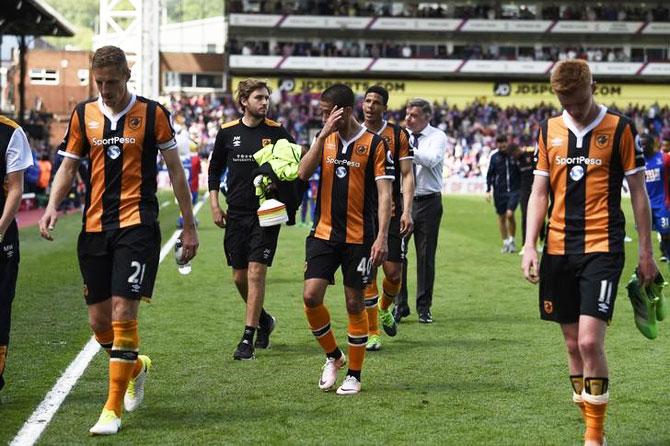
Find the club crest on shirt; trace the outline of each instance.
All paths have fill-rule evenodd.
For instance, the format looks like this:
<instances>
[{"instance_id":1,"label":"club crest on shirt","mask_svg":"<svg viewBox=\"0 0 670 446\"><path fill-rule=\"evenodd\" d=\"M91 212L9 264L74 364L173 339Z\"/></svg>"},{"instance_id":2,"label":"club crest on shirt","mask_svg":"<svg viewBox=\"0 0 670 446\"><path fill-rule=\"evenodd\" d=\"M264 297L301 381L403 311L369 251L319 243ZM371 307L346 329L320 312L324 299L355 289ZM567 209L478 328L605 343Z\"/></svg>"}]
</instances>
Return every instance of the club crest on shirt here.
<instances>
[{"instance_id":1,"label":"club crest on shirt","mask_svg":"<svg viewBox=\"0 0 670 446\"><path fill-rule=\"evenodd\" d=\"M365 145L358 145L356 148L356 152L360 155L364 155L366 154L368 149L367 148Z\"/></svg>"},{"instance_id":2,"label":"club crest on shirt","mask_svg":"<svg viewBox=\"0 0 670 446\"><path fill-rule=\"evenodd\" d=\"M391 140L389 136L387 135L383 135L382 138L389 146L389 148L391 144Z\"/></svg>"},{"instance_id":3,"label":"club crest on shirt","mask_svg":"<svg viewBox=\"0 0 670 446\"><path fill-rule=\"evenodd\" d=\"M140 117L130 117L129 121L129 125L128 123L130 129L135 130L139 129L142 123L142 118Z\"/></svg>"},{"instance_id":4,"label":"club crest on shirt","mask_svg":"<svg viewBox=\"0 0 670 446\"><path fill-rule=\"evenodd\" d=\"M549 314L553 313L553 304L551 301L545 300L543 302L543 306L545 313Z\"/></svg>"},{"instance_id":5,"label":"club crest on shirt","mask_svg":"<svg viewBox=\"0 0 670 446\"><path fill-rule=\"evenodd\" d=\"M272 144L272 140L269 138L262 138L261 148L262 147L266 147L264 146L268 145Z\"/></svg>"},{"instance_id":6,"label":"club crest on shirt","mask_svg":"<svg viewBox=\"0 0 670 446\"><path fill-rule=\"evenodd\" d=\"M607 134L598 134L596 135L595 136L595 144L596 148L600 149L604 149L607 148L607 145L609 141L609 135Z\"/></svg>"}]
</instances>

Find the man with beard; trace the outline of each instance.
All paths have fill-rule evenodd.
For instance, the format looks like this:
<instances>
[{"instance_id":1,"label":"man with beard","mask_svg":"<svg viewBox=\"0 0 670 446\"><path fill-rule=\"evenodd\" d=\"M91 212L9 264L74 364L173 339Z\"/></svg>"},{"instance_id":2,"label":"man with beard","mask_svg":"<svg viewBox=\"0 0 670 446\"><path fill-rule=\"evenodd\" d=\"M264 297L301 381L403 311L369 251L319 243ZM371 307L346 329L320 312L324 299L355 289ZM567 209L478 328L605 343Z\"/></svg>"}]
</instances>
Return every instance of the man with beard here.
<instances>
[{"instance_id":1,"label":"man with beard","mask_svg":"<svg viewBox=\"0 0 670 446\"><path fill-rule=\"evenodd\" d=\"M237 90L237 101L244 114L240 119L224 124L217 135L209 169L209 189L211 210L214 222L218 227L225 228L224 249L228 265L233 268L233 280L241 297L246 303L246 319L243 335L233 355L235 360L250 360L255 358L255 348L266 349L270 344L269 337L275 327L276 319L263 309L267 268L271 266L276 250L280 226L261 227L257 215L259 204L253 183L252 173L258 166L253 155L266 145L284 139L294 142L288 132L278 123L267 118L270 90L266 82L251 78L239 82ZM228 206L224 213L219 202L219 180L226 167L228 171L227 183L228 193L226 199Z\"/></svg>"}]
</instances>

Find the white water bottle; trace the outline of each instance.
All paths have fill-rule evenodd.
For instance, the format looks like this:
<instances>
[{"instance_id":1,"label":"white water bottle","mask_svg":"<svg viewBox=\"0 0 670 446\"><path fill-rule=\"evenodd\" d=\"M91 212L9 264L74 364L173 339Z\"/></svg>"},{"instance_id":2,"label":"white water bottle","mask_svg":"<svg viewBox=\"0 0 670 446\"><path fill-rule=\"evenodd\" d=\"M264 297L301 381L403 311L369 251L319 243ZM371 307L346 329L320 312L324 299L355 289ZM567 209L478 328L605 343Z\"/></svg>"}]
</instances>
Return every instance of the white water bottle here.
<instances>
[{"instance_id":1,"label":"white water bottle","mask_svg":"<svg viewBox=\"0 0 670 446\"><path fill-rule=\"evenodd\" d=\"M181 239L177 239L175 243L174 250L175 260L178 267L179 273L183 275L187 275L191 273L192 268L190 260L186 262L182 261L183 247Z\"/></svg>"}]
</instances>

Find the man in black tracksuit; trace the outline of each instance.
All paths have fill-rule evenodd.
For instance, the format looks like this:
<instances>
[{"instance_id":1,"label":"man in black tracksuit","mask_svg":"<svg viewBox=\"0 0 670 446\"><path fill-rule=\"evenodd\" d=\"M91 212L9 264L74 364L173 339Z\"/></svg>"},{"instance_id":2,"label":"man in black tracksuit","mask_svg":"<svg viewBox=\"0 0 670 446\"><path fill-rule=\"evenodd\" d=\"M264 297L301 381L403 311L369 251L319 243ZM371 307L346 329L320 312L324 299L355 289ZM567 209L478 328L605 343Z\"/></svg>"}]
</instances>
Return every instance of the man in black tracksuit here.
<instances>
[{"instance_id":1,"label":"man in black tracksuit","mask_svg":"<svg viewBox=\"0 0 670 446\"><path fill-rule=\"evenodd\" d=\"M491 190L493 190L493 199L498 219L499 228L503 244L502 253L511 253L516 251L515 239L516 225L514 212L519 203L520 193L520 174L518 162L509 150L507 136L499 135L496 139L497 150L492 151L487 176L487 201L491 200Z\"/></svg>"}]
</instances>

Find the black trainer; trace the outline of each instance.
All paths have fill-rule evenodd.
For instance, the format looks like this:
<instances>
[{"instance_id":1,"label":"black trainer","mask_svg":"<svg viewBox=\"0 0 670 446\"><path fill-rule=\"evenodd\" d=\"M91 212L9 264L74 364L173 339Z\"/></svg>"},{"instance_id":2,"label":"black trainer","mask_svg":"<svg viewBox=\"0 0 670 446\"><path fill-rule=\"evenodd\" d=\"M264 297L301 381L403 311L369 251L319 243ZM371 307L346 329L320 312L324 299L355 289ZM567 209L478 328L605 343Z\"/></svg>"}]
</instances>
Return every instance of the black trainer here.
<instances>
[{"instance_id":1,"label":"black trainer","mask_svg":"<svg viewBox=\"0 0 670 446\"><path fill-rule=\"evenodd\" d=\"M433 322L432 315L429 310L425 312L421 313L419 317L419 323L428 324L434 323Z\"/></svg>"},{"instance_id":2,"label":"black trainer","mask_svg":"<svg viewBox=\"0 0 670 446\"><path fill-rule=\"evenodd\" d=\"M401 319L410 315L410 311L408 307L404 307L398 306L396 305L394 309L393 315L396 322L396 323L400 323Z\"/></svg>"},{"instance_id":3,"label":"black trainer","mask_svg":"<svg viewBox=\"0 0 670 446\"><path fill-rule=\"evenodd\" d=\"M271 323L270 323L269 327L265 327L261 324L258 328L256 333L256 337L254 347L258 349L266 349L270 347L270 334L274 331L276 324L276 320L274 316L270 316Z\"/></svg>"},{"instance_id":4,"label":"black trainer","mask_svg":"<svg viewBox=\"0 0 670 446\"><path fill-rule=\"evenodd\" d=\"M255 358L254 348L249 341L243 338L238 345L232 357L236 360L251 360Z\"/></svg>"}]
</instances>

